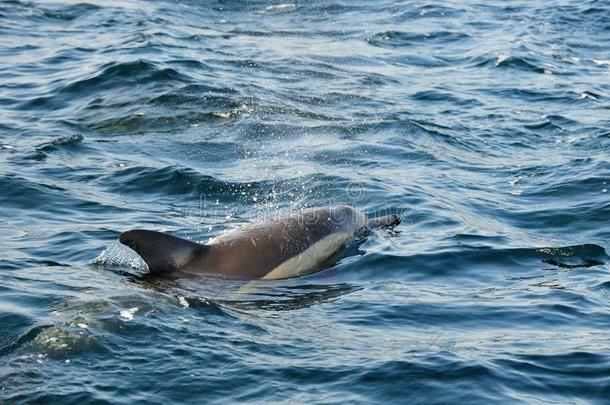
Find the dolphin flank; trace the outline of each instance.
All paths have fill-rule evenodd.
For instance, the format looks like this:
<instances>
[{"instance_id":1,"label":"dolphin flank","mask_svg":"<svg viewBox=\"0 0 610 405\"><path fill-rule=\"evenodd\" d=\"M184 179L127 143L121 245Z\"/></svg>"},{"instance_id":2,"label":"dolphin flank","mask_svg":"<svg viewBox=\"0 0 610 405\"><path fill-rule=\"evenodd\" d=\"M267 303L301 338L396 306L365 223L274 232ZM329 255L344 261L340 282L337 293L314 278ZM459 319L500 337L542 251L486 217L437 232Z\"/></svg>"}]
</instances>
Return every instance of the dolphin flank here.
<instances>
[{"instance_id":1,"label":"dolphin flank","mask_svg":"<svg viewBox=\"0 0 610 405\"><path fill-rule=\"evenodd\" d=\"M205 272L260 279L280 279L302 276L322 270L326 261L346 246L354 237L365 234L367 229L378 228L393 228L401 222L397 215L389 215L368 219L360 210L347 206L332 206L330 207L307 209L292 215L283 216L241 227L218 238L211 244L201 244L159 232L144 230L131 230L120 234L120 242L137 252L146 263L151 273L164 273L175 272L198 273Z\"/></svg>"}]
</instances>

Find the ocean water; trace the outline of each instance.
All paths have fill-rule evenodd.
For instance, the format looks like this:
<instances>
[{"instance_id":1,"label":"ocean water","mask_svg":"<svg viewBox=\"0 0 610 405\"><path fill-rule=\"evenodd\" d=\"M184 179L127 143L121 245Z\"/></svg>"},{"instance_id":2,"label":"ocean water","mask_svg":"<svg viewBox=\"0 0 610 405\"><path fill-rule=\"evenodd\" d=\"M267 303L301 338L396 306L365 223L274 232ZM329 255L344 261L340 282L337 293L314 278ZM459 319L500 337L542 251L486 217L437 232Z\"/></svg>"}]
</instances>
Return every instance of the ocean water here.
<instances>
[{"instance_id":1,"label":"ocean water","mask_svg":"<svg viewBox=\"0 0 610 405\"><path fill-rule=\"evenodd\" d=\"M0 402L11 403L486 403L605 403L610 397L610 101L610 3L604 0L504 1L176 1L32 2L0 1ZM381 211L401 214L403 222L395 231L377 231L349 249L334 267L305 278L255 283L218 277L170 280L147 277L136 258L116 243L119 233L132 228L156 229L202 242L243 224L292 209L340 203L354 205L370 215Z\"/></svg>"}]
</instances>

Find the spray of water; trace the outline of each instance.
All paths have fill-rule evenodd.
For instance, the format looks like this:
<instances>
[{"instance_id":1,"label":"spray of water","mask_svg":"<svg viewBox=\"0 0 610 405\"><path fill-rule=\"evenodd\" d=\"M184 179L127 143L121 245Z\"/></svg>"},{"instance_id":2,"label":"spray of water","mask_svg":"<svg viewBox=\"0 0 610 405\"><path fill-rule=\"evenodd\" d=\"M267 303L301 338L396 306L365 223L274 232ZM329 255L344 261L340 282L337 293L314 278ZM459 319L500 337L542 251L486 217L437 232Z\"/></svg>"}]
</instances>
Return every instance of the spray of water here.
<instances>
[{"instance_id":1,"label":"spray of water","mask_svg":"<svg viewBox=\"0 0 610 405\"><path fill-rule=\"evenodd\" d=\"M138 270L148 271L148 268L146 264L139 255L137 255L134 251L117 241L113 241L98 257L91 261L91 264L103 267L127 267Z\"/></svg>"}]
</instances>

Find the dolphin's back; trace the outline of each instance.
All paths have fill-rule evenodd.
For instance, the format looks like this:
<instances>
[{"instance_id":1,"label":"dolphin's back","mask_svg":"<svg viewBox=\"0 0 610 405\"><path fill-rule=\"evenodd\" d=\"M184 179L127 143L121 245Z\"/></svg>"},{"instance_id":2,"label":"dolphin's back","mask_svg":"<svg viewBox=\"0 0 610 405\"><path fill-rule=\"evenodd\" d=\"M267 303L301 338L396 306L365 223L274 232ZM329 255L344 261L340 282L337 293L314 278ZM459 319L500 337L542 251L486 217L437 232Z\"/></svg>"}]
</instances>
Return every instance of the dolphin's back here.
<instances>
[{"instance_id":1,"label":"dolphin's back","mask_svg":"<svg viewBox=\"0 0 610 405\"><path fill-rule=\"evenodd\" d=\"M401 221L397 216L391 215L368 219L358 210L348 206L331 207L302 210L292 215L274 218L245 226L218 237L214 243L207 245L200 244L159 232L140 230L129 231L122 234L119 240L137 252L148 265L151 272L169 272L178 270L190 273L209 272L252 278L275 279L302 276L319 270L324 263L365 227L394 226Z\"/></svg>"},{"instance_id":2,"label":"dolphin's back","mask_svg":"<svg viewBox=\"0 0 610 405\"><path fill-rule=\"evenodd\" d=\"M245 275L258 278L271 279L296 277L315 272L321 264L353 237L358 230L366 225L366 219L360 212L350 207L334 207L303 210L293 215L277 218L243 227L220 237L211 245L207 259L215 262L217 270L222 273L238 275Z\"/></svg>"}]
</instances>

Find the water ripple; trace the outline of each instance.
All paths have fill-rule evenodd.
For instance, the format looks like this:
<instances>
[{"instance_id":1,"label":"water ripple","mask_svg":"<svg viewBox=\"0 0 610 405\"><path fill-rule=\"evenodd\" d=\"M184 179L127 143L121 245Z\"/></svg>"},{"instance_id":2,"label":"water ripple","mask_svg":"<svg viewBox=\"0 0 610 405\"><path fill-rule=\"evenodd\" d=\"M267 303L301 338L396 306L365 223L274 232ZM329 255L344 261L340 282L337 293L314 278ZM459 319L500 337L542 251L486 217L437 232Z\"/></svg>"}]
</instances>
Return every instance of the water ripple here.
<instances>
[{"instance_id":1,"label":"water ripple","mask_svg":"<svg viewBox=\"0 0 610 405\"><path fill-rule=\"evenodd\" d=\"M0 169L0 402L210 403L243 402L445 402L602 403L608 399L609 249L609 74L610 8L603 0L540 2L308 2L166 2L111 1L101 4L10 1L0 2ZM153 278L132 257L117 249L119 232L141 226L204 242L244 223L293 209L337 203L355 205L370 215L382 210L401 214L403 223L393 231L377 231L345 250L332 268L303 278L266 282L209 276Z\"/></svg>"}]
</instances>

